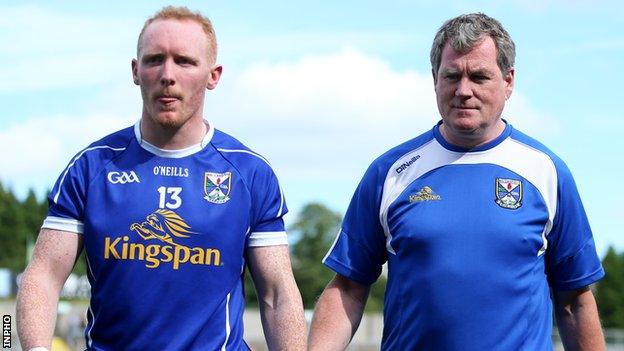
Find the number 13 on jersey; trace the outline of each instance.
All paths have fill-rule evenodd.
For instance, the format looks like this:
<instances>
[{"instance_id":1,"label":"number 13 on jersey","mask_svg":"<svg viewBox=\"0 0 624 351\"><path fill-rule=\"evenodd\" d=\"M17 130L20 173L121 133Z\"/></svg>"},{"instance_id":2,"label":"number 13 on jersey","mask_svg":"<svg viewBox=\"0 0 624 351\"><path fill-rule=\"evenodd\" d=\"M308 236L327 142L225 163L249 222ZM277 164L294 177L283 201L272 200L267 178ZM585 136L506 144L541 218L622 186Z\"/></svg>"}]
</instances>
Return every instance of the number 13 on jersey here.
<instances>
[{"instance_id":1,"label":"number 13 on jersey","mask_svg":"<svg viewBox=\"0 0 624 351\"><path fill-rule=\"evenodd\" d=\"M159 195L160 193L159 200L159 208L164 208L175 209L179 208L182 204L182 200L180 196L182 189L181 187L166 187L162 186L158 188Z\"/></svg>"}]
</instances>

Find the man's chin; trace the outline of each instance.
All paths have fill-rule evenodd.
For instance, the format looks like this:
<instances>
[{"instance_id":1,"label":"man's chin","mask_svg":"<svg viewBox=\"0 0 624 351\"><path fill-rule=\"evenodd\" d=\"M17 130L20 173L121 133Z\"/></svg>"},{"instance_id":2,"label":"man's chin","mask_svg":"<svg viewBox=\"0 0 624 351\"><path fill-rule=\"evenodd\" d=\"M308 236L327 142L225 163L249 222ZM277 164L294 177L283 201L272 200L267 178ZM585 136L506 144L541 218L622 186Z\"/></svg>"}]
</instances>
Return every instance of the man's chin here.
<instances>
[{"instance_id":1,"label":"man's chin","mask_svg":"<svg viewBox=\"0 0 624 351\"><path fill-rule=\"evenodd\" d=\"M479 114L465 115L467 114L454 114L445 119L444 118L444 123L457 132L460 132L465 134L484 133L490 133L493 131L502 131L504 128L504 124L499 119L493 118Z\"/></svg>"},{"instance_id":2,"label":"man's chin","mask_svg":"<svg viewBox=\"0 0 624 351\"><path fill-rule=\"evenodd\" d=\"M461 118L450 121L446 124L452 129L458 132L463 133L469 134L473 133L477 128L478 130L478 124L474 121L468 118Z\"/></svg>"},{"instance_id":3,"label":"man's chin","mask_svg":"<svg viewBox=\"0 0 624 351\"><path fill-rule=\"evenodd\" d=\"M166 129L176 129L181 127L185 122L175 113L166 111L168 112L161 112L151 119L155 122L155 123Z\"/></svg>"}]
</instances>

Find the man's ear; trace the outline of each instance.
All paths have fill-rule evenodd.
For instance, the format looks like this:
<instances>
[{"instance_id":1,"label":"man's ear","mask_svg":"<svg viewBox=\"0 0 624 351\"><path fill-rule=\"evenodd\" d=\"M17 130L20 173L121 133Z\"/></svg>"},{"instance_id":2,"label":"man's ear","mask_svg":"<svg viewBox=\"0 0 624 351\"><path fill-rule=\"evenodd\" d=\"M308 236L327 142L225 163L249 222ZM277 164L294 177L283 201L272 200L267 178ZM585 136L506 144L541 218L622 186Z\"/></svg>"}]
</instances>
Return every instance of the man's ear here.
<instances>
[{"instance_id":1,"label":"man's ear","mask_svg":"<svg viewBox=\"0 0 624 351\"><path fill-rule=\"evenodd\" d=\"M509 99L513 91L515 75L515 68L511 67L503 78L505 82L505 95L506 99Z\"/></svg>"},{"instance_id":2,"label":"man's ear","mask_svg":"<svg viewBox=\"0 0 624 351\"><path fill-rule=\"evenodd\" d=\"M139 85L138 72L138 63L137 59L132 59L131 63L131 67L133 79L134 84Z\"/></svg>"},{"instance_id":3,"label":"man's ear","mask_svg":"<svg viewBox=\"0 0 624 351\"><path fill-rule=\"evenodd\" d=\"M222 65L217 64L211 68L210 75L209 75L206 87L209 91L215 89L220 79L223 69Z\"/></svg>"}]
</instances>

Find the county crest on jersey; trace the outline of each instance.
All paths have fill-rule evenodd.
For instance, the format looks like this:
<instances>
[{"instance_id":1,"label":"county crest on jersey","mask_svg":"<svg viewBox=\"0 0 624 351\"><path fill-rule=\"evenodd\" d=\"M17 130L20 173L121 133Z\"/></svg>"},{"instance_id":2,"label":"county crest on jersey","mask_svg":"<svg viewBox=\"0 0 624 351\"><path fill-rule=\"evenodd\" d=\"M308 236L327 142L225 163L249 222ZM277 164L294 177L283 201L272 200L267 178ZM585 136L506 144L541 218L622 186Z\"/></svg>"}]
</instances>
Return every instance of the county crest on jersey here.
<instances>
[{"instance_id":1,"label":"county crest on jersey","mask_svg":"<svg viewBox=\"0 0 624 351\"><path fill-rule=\"evenodd\" d=\"M496 203L500 206L504 208L511 209L517 209L523 204L521 203L522 197L522 183L520 180L512 179L502 179L496 178Z\"/></svg>"},{"instance_id":2,"label":"county crest on jersey","mask_svg":"<svg viewBox=\"0 0 624 351\"><path fill-rule=\"evenodd\" d=\"M230 199L229 195L231 191L232 180L232 176L231 172L220 173L210 172L205 172L204 177L204 191L205 195L204 199L210 202L217 204L222 204L226 202Z\"/></svg>"}]
</instances>

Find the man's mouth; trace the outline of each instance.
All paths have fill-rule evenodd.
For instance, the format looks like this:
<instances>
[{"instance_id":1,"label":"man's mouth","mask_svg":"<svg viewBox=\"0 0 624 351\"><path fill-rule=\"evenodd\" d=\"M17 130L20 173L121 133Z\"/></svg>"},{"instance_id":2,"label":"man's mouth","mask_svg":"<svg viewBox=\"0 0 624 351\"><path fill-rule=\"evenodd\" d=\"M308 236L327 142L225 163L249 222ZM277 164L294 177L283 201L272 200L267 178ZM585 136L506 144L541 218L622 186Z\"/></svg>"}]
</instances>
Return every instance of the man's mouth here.
<instances>
[{"instance_id":1,"label":"man's mouth","mask_svg":"<svg viewBox=\"0 0 624 351\"><path fill-rule=\"evenodd\" d=\"M162 95L157 97L157 100L162 103L166 104L174 102L180 99L176 97L168 95Z\"/></svg>"}]
</instances>

